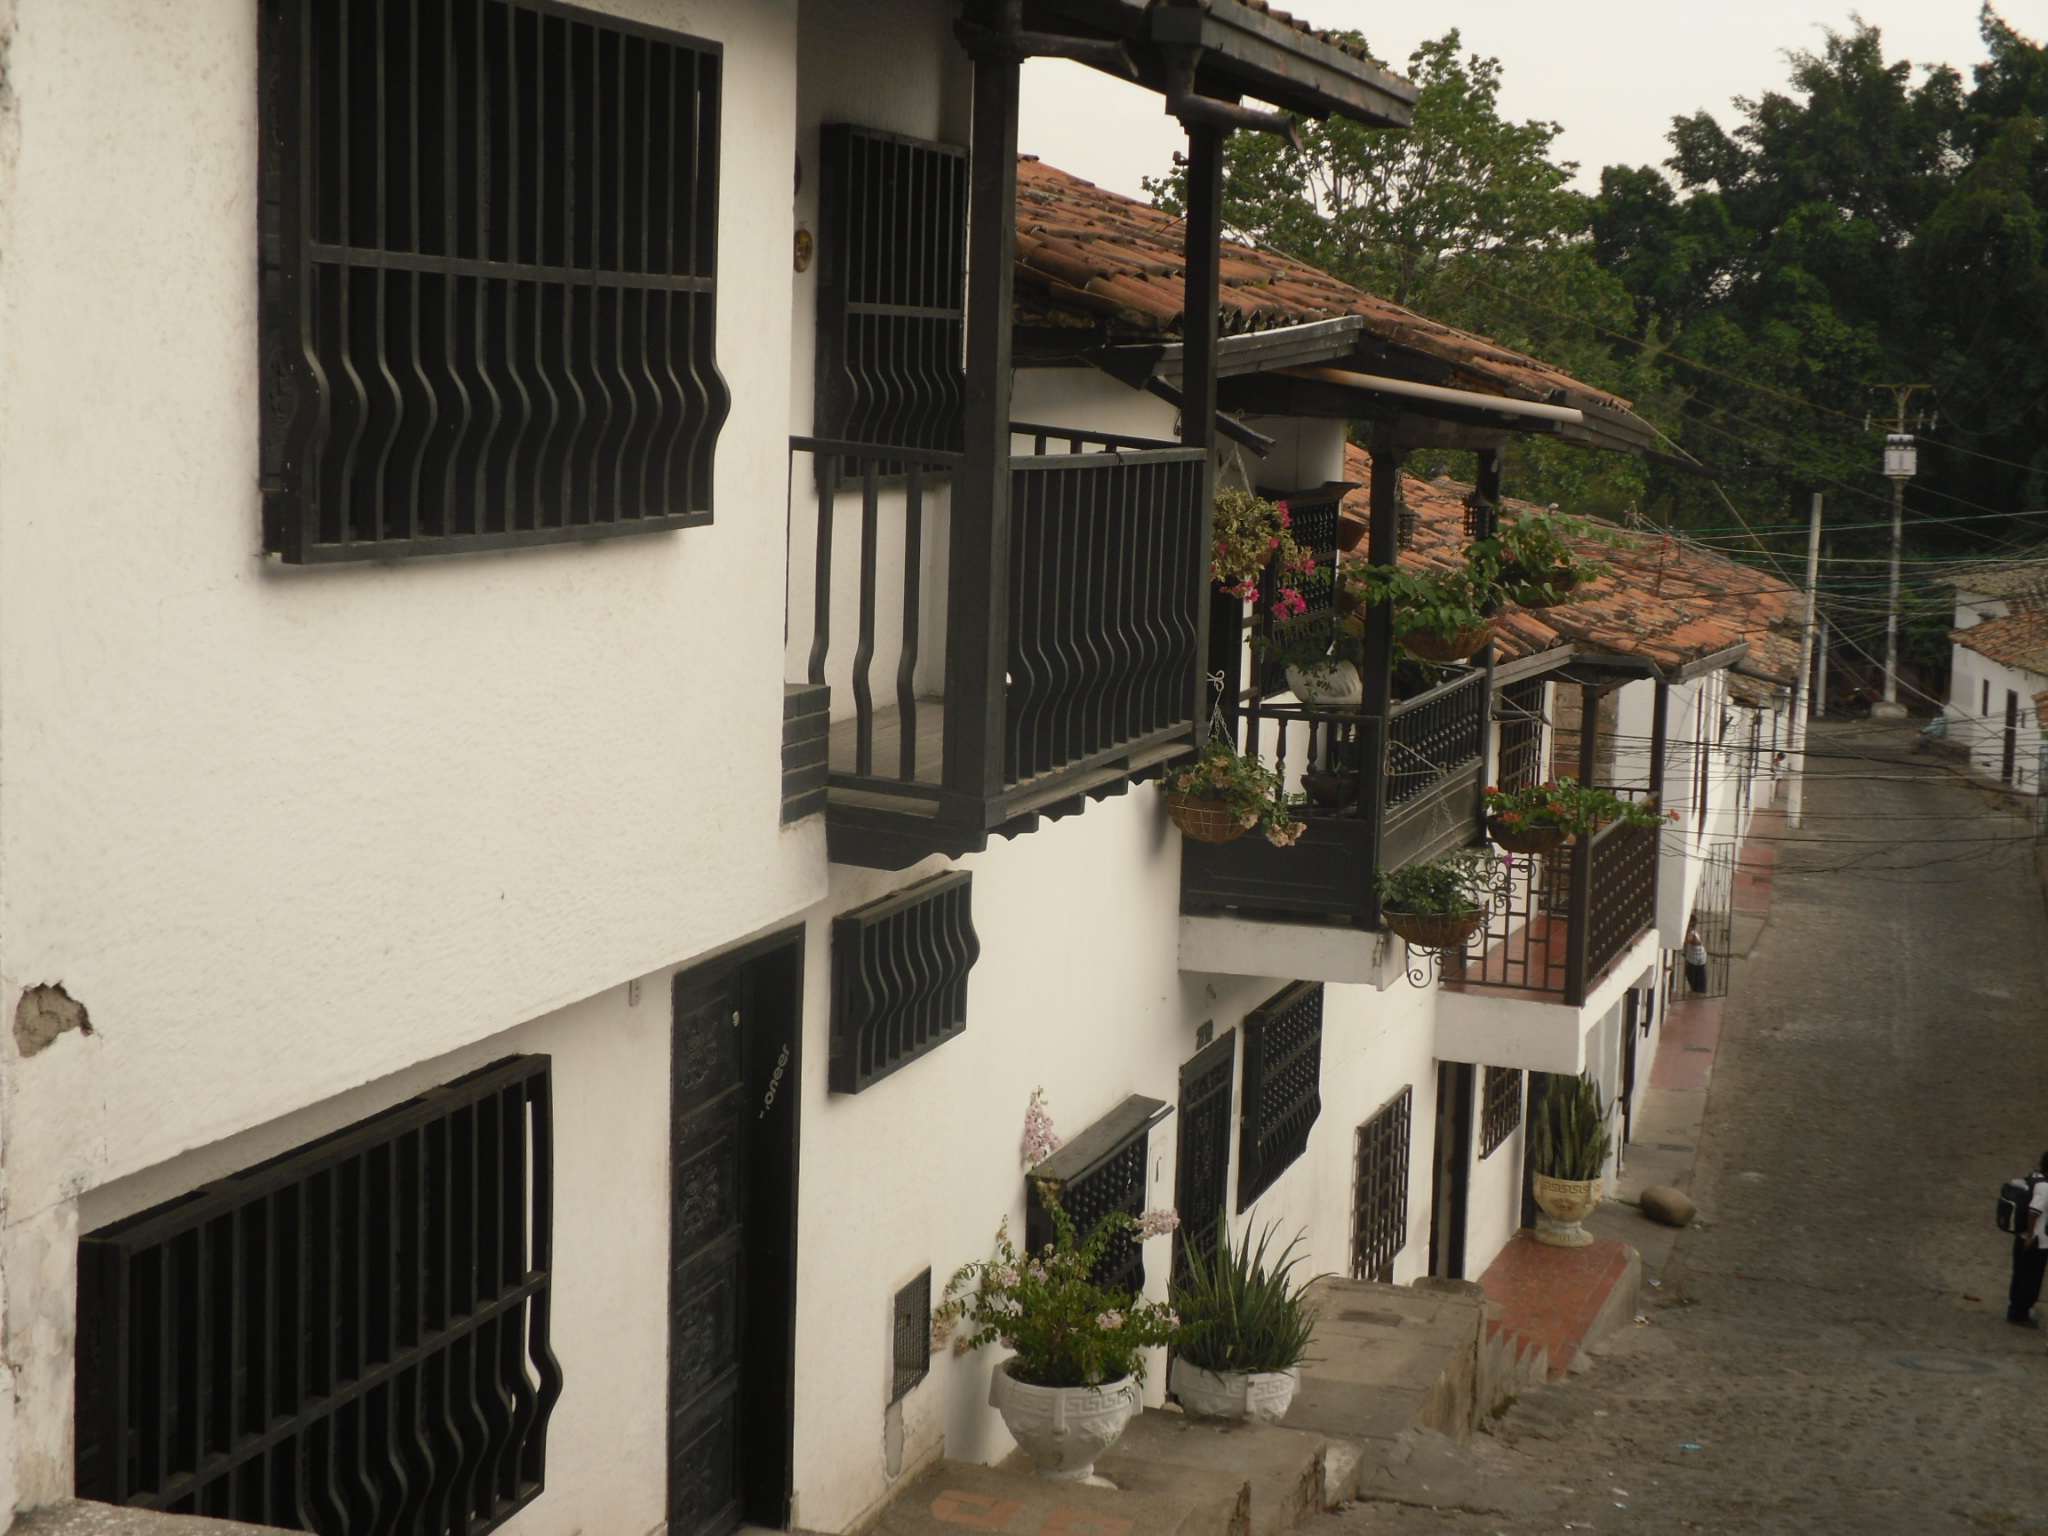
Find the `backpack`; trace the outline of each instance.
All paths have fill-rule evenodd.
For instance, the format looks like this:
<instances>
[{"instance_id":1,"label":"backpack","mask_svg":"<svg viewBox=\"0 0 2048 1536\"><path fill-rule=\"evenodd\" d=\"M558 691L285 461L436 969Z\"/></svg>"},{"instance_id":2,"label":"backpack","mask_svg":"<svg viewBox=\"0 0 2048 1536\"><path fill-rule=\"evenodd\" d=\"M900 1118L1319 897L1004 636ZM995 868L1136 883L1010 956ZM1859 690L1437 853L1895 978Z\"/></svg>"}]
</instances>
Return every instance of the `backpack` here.
<instances>
[{"instance_id":1,"label":"backpack","mask_svg":"<svg viewBox=\"0 0 2048 1536\"><path fill-rule=\"evenodd\" d=\"M1996 1209L1996 1219L1999 1230L2017 1236L2025 1236L2028 1225L2028 1214L2034 1189L2046 1176L2036 1172L2007 1181L2000 1189Z\"/></svg>"}]
</instances>

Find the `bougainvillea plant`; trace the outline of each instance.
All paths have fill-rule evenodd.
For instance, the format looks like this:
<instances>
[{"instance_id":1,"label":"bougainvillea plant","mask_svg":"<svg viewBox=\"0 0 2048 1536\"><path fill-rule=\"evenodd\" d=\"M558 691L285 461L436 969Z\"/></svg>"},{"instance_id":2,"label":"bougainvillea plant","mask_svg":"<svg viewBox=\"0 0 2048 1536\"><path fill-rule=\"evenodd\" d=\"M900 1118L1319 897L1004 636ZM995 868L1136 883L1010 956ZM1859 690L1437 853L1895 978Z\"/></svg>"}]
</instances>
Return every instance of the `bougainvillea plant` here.
<instances>
[{"instance_id":1,"label":"bougainvillea plant","mask_svg":"<svg viewBox=\"0 0 2048 1536\"><path fill-rule=\"evenodd\" d=\"M1213 509L1212 582L1242 600L1258 597L1261 574L1277 560L1280 572L1279 595L1272 612L1276 619L1287 619L1307 610L1301 588L1318 576L1313 554L1302 549L1293 537L1291 516L1285 501L1273 503L1237 487L1218 488Z\"/></svg>"},{"instance_id":2,"label":"bougainvillea plant","mask_svg":"<svg viewBox=\"0 0 2048 1536\"><path fill-rule=\"evenodd\" d=\"M1239 754L1226 734L1215 733L1195 763L1168 776L1167 790L1201 800L1222 802L1246 829L1261 828L1268 841L1278 847L1292 846L1308 828L1293 817L1280 774L1256 758Z\"/></svg>"}]
</instances>

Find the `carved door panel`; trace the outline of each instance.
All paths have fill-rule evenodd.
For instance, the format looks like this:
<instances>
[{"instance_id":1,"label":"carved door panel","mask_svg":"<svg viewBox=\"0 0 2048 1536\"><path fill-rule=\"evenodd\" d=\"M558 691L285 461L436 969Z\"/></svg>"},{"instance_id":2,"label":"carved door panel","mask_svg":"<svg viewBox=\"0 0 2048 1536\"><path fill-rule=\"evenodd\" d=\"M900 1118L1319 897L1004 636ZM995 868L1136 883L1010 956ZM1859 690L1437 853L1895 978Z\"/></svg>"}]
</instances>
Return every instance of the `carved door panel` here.
<instances>
[{"instance_id":1,"label":"carved door panel","mask_svg":"<svg viewBox=\"0 0 2048 1536\"><path fill-rule=\"evenodd\" d=\"M670 1385L668 1529L675 1536L722 1536L740 1521L740 1450L738 1430L745 1250L742 1225L746 1202L743 1120L746 1097L740 988L736 979L676 990L672 1058Z\"/></svg>"}]
</instances>

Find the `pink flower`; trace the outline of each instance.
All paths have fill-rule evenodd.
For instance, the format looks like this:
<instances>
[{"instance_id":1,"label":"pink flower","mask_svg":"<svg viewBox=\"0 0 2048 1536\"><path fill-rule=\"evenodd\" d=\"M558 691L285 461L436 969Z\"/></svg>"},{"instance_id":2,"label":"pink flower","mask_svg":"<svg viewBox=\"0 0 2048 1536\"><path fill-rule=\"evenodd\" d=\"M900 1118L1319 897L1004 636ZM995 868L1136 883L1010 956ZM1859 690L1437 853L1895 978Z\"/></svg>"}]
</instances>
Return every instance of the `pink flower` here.
<instances>
[{"instance_id":1,"label":"pink flower","mask_svg":"<svg viewBox=\"0 0 2048 1536\"><path fill-rule=\"evenodd\" d=\"M1027 1107L1022 1146L1023 1165L1028 1170L1037 1166L1059 1149L1063 1143L1054 1130L1052 1120L1044 1104L1044 1094L1042 1088L1033 1090Z\"/></svg>"},{"instance_id":2,"label":"pink flower","mask_svg":"<svg viewBox=\"0 0 2048 1536\"><path fill-rule=\"evenodd\" d=\"M1126 1320L1125 1314L1120 1310L1112 1309L1099 1314L1096 1319L1097 1325L1106 1331L1114 1331L1120 1329L1124 1324Z\"/></svg>"},{"instance_id":3,"label":"pink flower","mask_svg":"<svg viewBox=\"0 0 2048 1536\"><path fill-rule=\"evenodd\" d=\"M1005 1289L1015 1288L1020 1282L1020 1272L1015 1266L1006 1266L993 1272L992 1278L998 1286Z\"/></svg>"},{"instance_id":4,"label":"pink flower","mask_svg":"<svg viewBox=\"0 0 2048 1536\"><path fill-rule=\"evenodd\" d=\"M1156 1209L1145 1213L1139 1218L1134 1229L1134 1235L1141 1240L1168 1234L1176 1230L1180 1224L1178 1213L1170 1209Z\"/></svg>"}]
</instances>

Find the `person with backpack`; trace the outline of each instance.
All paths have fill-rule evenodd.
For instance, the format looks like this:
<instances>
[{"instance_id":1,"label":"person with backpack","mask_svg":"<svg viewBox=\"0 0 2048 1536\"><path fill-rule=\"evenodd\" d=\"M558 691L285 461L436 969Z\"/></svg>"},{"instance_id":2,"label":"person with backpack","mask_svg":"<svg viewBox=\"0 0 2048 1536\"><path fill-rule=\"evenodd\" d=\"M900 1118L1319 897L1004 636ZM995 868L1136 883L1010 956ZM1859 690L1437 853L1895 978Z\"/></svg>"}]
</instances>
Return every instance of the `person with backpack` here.
<instances>
[{"instance_id":1,"label":"person with backpack","mask_svg":"<svg viewBox=\"0 0 2048 1536\"><path fill-rule=\"evenodd\" d=\"M1689 989L1696 996L1704 995L1708 991L1710 983L1708 953L1696 923L1689 923L1683 945L1682 956Z\"/></svg>"},{"instance_id":2,"label":"person with backpack","mask_svg":"<svg viewBox=\"0 0 2048 1536\"><path fill-rule=\"evenodd\" d=\"M2035 1172L2008 1185L2004 1202L2013 1206L2011 1216L2014 1239L2012 1280L2009 1290L2007 1320L2012 1325L2033 1328L2040 1326L2032 1314L2042 1292L2044 1275L2048 1273L2048 1152L2044 1152ZM2017 1200L2023 1186L2026 1195L2023 1208Z\"/></svg>"}]
</instances>

